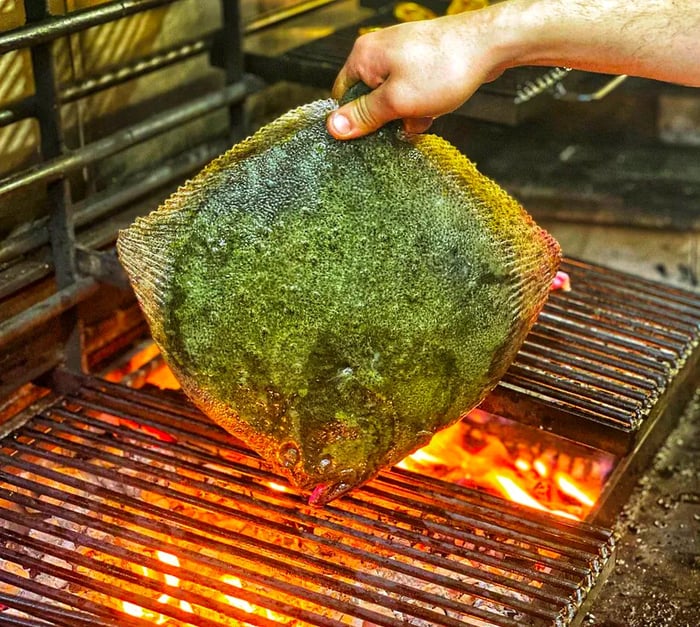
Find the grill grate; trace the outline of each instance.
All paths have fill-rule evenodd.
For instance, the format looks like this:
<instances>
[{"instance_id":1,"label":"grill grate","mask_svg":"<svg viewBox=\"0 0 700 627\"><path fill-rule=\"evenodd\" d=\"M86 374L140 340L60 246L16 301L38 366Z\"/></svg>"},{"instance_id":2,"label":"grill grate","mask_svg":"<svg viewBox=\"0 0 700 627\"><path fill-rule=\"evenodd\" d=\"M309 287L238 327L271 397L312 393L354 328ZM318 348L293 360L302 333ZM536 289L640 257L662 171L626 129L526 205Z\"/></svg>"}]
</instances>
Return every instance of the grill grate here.
<instances>
[{"instance_id":1,"label":"grill grate","mask_svg":"<svg viewBox=\"0 0 700 627\"><path fill-rule=\"evenodd\" d=\"M0 602L9 608L0 617L18 625L151 625L156 622L207 626L240 624L385 625L567 625L613 563L611 532L591 525L554 518L472 490L398 470L386 473L354 494L322 509L309 508L294 491L279 491L286 481L267 472L257 457L207 420L178 394L131 389L90 378L69 376L72 392L31 411L27 423L0 442L2 459L0 503L0 560Z\"/></svg>"},{"instance_id":2,"label":"grill grate","mask_svg":"<svg viewBox=\"0 0 700 627\"><path fill-rule=\"evenodd\" d=\"M497 387L481 406L485 410L545 429L585 444L620 455L633 451L671 403L683 405L693 391L692 381L698 378L700 352L700 296L692 293L584 262L566 259L561 268L571 275L572 292L553 292L515 361Z\"/></svg>"}]
</instances>

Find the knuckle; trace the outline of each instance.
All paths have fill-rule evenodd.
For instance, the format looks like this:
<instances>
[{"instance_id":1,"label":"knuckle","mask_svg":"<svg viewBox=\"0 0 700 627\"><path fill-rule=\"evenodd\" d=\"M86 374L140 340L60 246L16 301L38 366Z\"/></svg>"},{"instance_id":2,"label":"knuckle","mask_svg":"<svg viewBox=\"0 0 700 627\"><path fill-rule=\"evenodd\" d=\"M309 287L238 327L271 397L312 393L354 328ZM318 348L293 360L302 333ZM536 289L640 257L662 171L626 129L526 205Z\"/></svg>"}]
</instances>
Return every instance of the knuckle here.
<instances>
[{"instance_id":1,"label":"knuckle","mask_svg":"<svg viewBox=\"0 0 700 627\"><path fill-rule=\"evenodd\" d=\"M369 101L367 95L362 95L357 99L356 108L356 112L358 120L364 127L370 127L376 124L376 120L369 105Z\"/></svg>"}]
</instances>

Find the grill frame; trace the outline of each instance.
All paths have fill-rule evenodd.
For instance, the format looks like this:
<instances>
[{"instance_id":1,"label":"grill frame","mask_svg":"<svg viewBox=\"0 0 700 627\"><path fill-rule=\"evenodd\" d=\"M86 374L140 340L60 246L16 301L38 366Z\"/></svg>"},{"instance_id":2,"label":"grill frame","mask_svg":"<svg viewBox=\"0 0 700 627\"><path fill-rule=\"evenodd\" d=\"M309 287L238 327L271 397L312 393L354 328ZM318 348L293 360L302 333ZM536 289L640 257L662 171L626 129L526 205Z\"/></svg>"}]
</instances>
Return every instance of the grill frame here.
<instances>
[{"instance_id":1,"label":"grill frame","mask_svg":"<svg viewBox=\"0 0 700 627\"><path fill-rule=\"evenodd\" d=\"M86 354L76 345L81 325L74 308L96 292L98 282L119 282L113 259L101 252L82 248L74 230L79 227L194 171L225 148L221 142L204 145L160 167L125 190L116 190L74 203L69 199L67 176L95 158L122 149L210 109L229 108L232 132L241 130L239 105L247 95L260 88L260 82L244 73L239 45L223 46L236 39L215 33L109 71L96 86L91 77L60 90L51 73L36 71L50 66L50 45L54 39L118 17L122 9L135 12L171 3L175 0L133 0L127 3L111 2L59 18L36 12L29 15L29 24L15 32L0 34L0 49L9 50L32 47L35 73L40 79L36 94L0 112L0 124L8 124L29 116L39 119L46 138L42 164L0 180L0 195L39 182L49 191L52 214L33 230L25 232L0 250L0 263L51 243L45 263L37 263L32 273L23 276L17 291L55 271L59 281L58 291L0 327L0 347L21 348L29 356L33 349L22 346L32 331L56 316L75 329L68 334L71 343L36 367L23 370L23 381L43 373L66 359L77 369ZM637 473L673 425L690 392L685 393L697 379L700 351L695 350L678 368L653 369L656 358L663 358L667 349L655 349L628 362L620 380L634 388L607 423L588 419L584 426L573 423L585 412L565 412L560 404L543 401L540 387L550 376L564 380L560 393L575 391L566 380L566 370L556 369L544 376L535 369L543 358L527 343L509 374L525 383L514 397L512 380L506 379L486 401L498 404L498 413L533 425L531 410L538 412L535 425L624 455L598 507L597 521L614 518ZM55 114L58 106L192 56L209 53L226 74L225 88L157 115L68 154L61 141L62 130ZM465 525L485 511L497 515L499 525L520 524L525 520L538 521L556 538L559 522L498 500L451 485L448 490L440 481L423 481L425 491L439 496L447 524L431 525L442 533L463 534ZM550 91L563 76L532 69L507 73L502 80L485 87L471 103L480 110L486 98L505 122L515 123L539 106L539 96ZM87 377L58 372L56 388L63 391L0 428L7 438L20 437L27 424L43 424L41 414L56 403L107 385ZM91 604L70 612L41 605L41 615L61 625L152 624L99 611L100 619L87 613L97 609ZM400 495L405 503L415 499L415 483L409 489L401 471L386 474L362 493L390 498ZM554 296L542 319L557 315L564 303L575 303L579 282L574 274L574 294ZM670 295L670 290L595 267L595 272L622 281L630 281L642 291L657 290ZM240 29L236 3L223 2L223 29ZM190 408L184 413L204 430L209 441L212 427ZM323 76L316 62L301 81L314 84ZM31 566L60 574L61 569L22 555ZM147 398L129 390L128 412L139 406ZM595 596L595 585L580 606L572 624L582 619L586 606ZM0 603L11 602L36 612L36 604L0 595ZM0 613L0 619L19 625L47 625L43 620L15 620ZM16 543L24 538L19 532L5 529L0 534L5 541ZM597 574L597 582L603 582L615 559L609 557ZM621 397L615 384L600 384L604 392ZM4 515L18 526L28 520L22 515ZM689 345L696 341L676 334L668 339ZM160 401L182 407L182 399L163 396ZM331 82L339 66L334 66L324 79L324 87ZM636 421L624 421L641 404L642 410ZM570 345L571 352L582 356L588 347ZM597 379L583 373L579 380L591 386ZM694 312L698 300L677 290L675 296L691 299ZM584 536L593 526L583 524L575 527ZM376 514L397 515L389 507ZM308 520L298 519L300 534ZM284 66L284 60L275 59L275 69ZM281 78L291 78L289 65ZM519 536L526 539L528 534L519 527ZM535 342L538 328L527 341ZM150 608L161 608L150 598ZM162 572L168 571L167 565L158 565ZM553 617L551 610L539 616ZM258 624L274 624L261 618ZM434 541L437 549L447 548ZM9 553L2 547L0 557ZM174 577L182 572L169 570ZM580 406L595 411L595 406ZM622 301L620 312L628 305ZM611 534L603 529L595 533Z\"/></svg>"},{"instance_id":2,"label":"grill frame","mask_svg":"<svg viewBox=\"0 0 700 627\"><path fill-rule=\"evenodd\" d=\"M31 119L36 121L40 142L38 160L0 177L0 199L11 198L15 194L46 195L45 214L0 242L0 300L9 302L8 310L0 316L0 399L64 362L76 371L87 367L86 318L78 308L106 285L122 287L128 283L111 249L117 230L158 205L178 184L250 132L242 111L246 99L263 88L263 81L245 72L242 48L242 27L239 2L220 1L220 22L214 30L177 44L91 73L80 73L80 80L60 85L57 67L61 54L52 48L64 38L177 4L184 5L184 0L111 0L96 6L57 15L51 14L47 1L24 0L25 23L0 33L0 52L28 52L34 91L19 100L0 105L0 127ZM145 112L130 125L128 116L116 123L101 119L102 128L97 139L70 149L66 139L73 132L61 107L199 56L206 56L210 67L218 74L217 82L177 95L177 102L166 110ZM166 145L183 125L220 110L226 111L227 127L216 139L202 139L182 152L155 159L149 167L95 190L92 175L84 190L70 189L91 165L162 136ZM31 291L44 280L48 287Z\"/></svg>"}]
</instances>

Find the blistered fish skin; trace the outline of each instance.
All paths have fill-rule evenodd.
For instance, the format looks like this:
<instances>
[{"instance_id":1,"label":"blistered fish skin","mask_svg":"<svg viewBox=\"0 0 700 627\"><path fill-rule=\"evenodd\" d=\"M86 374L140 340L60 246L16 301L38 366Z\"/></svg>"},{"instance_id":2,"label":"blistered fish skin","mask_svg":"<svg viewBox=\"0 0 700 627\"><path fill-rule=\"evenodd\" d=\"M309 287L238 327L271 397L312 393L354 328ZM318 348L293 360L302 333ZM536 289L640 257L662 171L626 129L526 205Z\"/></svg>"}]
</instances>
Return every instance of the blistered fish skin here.
<instances>
[{"instance_id":1,"label":"blistered fish skin","mask_svg":"<svg viewBox=\"0 0 700 627\"><path fill-rule=\"evenodd\" d=\"M431 135L403 138L388 128L360 140L340 142L327 135L324 118L338 104L326 99L290 112L213 162L156 210L119 234L118 251L160 350L187 394L209 417L245 442L320 505L361 484L426 443L435 431L451 424L483 399L506 371L544 303L561 254L554 239L534 224L518 203L485 177L447 142Z\"/></svg>"}]
</instances>

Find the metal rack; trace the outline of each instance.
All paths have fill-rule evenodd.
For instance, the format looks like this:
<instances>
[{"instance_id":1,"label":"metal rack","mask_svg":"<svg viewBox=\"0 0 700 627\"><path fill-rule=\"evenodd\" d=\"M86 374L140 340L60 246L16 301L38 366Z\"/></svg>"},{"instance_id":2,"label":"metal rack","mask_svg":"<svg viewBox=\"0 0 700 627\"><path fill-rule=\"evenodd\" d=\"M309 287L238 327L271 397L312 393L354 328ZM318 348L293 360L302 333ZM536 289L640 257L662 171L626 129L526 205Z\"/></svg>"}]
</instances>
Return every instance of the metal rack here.
<instances>
[{"instance_id":1,"label":"metal rack","mask_svg":"<svg viewBox=\"0 0 700 627\"><path fill-rule=\"evenodd\" d=\"M266 612L274 612L280 622L292 617L314 625L342 625L347 617L387 626L413 621L436 625L569 625L615 562L612 532L586 523L551 516L475 491L403 471L386 472L364 488L326 508L309 508L284 480L261 467L259 458L210 422L179 395L132 389L83 376L64 374L61 383L67 394L25 413L25 424L0 442L0 517L8 523L0 529L0 559L32 570L34 576L22 581L8 569L0 569L0 581L24 591L13 596L0 595L0 603L58 625L147 625L146 620L124 614L124 602L177 621L210 627L235 619L258 625L278 624ZM179 565L154 558L156 548L177 557ZM69 583L52 589L41 574ZM242 584L233 586L223 575L235 575ZM161 584L165 577L176 577L178 586ZM26 603L30 594L39 595L40 602ZM173 600L166 603L158 598L163 591Z\"/></svg>"},{"instance_id":2,"label":"metal rack","mask_svg":"<svg viewBox=\"0 0 700 627\"><path fill-rule=\"evenodd\" d=\"M0 346L3 350L27 340L29 334L48 321L60 317L63 338L62 347L16 376L16 368L6 364L6 379L0 381L0 391L11 389L63 361L75 370L85 367L85 352L82 343L81 321L75 307L95 293L100 283L126 285L113 253L98 250L115 239L118 223L103 225L99 234L82 242L76 235L78 227L101 220L119 208L129 209L146 196L168 185L175 186L189 173L197 170L245 134L241 105L246 97L261 87L261 81L243 72L242 29L238 2L221 1L221 28L198 39L134 59L106 71L84 76L77 82L60 85L56 75L54 45L60 39L131 16L174 4L176 0L146 0L114 1L60 15L51 15L48 2L24 1L25 24L0 34L0 54L29 49L34 86L32 93L0 110L0 125L5 126L31 117L37 121L40 137L40 161L0 179L0 199L41 189L46 195L46 215L0 243L0 298L10 300L41 278L55 276L55 291L0 322ZM100 138L70 150L65 144L66 129L60 107L205 53L210 56L212 66L220 67L223 78L220 87L185 99L164 110L153 112L134 124L124 124ZM70 177L95 163L155 137L164 137L186 123L216 110L229 110L229 132L218 140L194 146L184 154L156 163L148 170L103 190L89 190L78 200L73 199Z\"/></svg>"}]
</instances>

